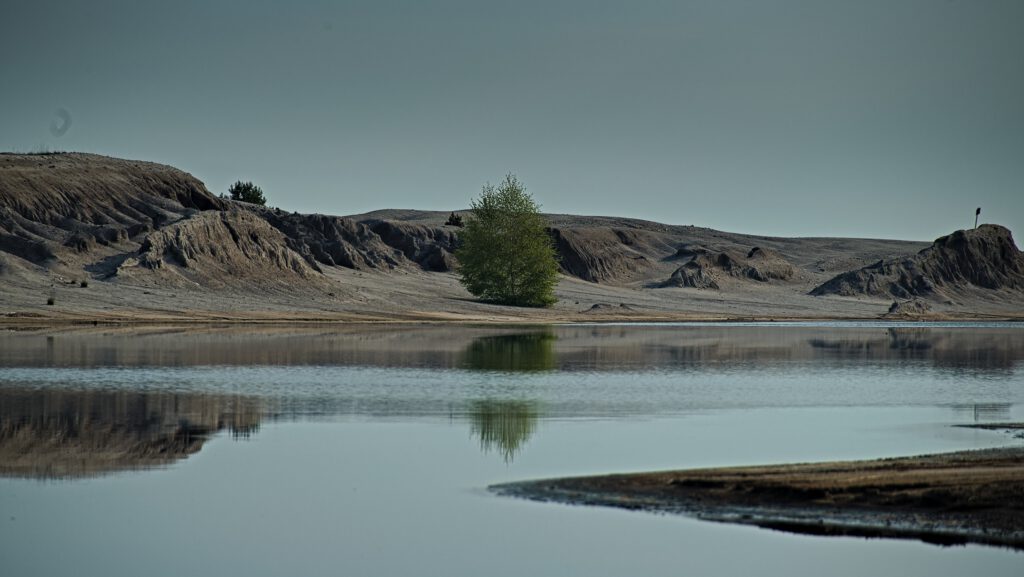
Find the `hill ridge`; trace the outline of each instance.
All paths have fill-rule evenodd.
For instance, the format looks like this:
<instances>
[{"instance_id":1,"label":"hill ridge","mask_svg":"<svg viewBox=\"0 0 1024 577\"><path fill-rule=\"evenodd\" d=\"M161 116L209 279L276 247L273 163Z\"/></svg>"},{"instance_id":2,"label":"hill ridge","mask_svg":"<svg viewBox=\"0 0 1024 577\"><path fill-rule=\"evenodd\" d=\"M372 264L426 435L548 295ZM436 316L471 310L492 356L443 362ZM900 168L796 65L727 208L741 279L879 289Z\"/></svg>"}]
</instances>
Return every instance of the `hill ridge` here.
<instances>
[{"instance_id":1,"label":"hill ridge","mask_svg":"<svg viewBox=\"0 0 1024 577\"><path fill-rule=\"evenodd\" d=\"M549 232L561 258L560 302L549 312L497 307L476 302L458 283L453 273L459 228L445 225L449 212L389 209L348 216L297 213L233 201L214 195L194 176L168 165L78 153L36 155L0 154L0 290L1 314L53 316L59 311L109 315L120 309L180 315L208 309L217 318L240 314L260 316L272 309L290 314L347 315L360 318L551 318L597 319L788 316L880 316L888 313L893 296L914 296L913 291L825 291L822 286L880 263L901 263L930 248L927 243L881 239L768 237L609 216L549 215ZM967 299L957 288L956 304L938 305L937 315L958 311L1021 311L1020 287L987 291L968 283L981 292ZM98 290L64 291L58 300L66 309L46 308L44 295L92 281ZM951 276L933 284L943 287L964 284L968 276ZM923 272L942 269L938 260L919 263ZM999 265L984 266L987 277L998 278ZM972 270L961 258L957 270ZM807 293L831 295L825 300ZM979 248L968 259L986 252Z\"/></svg>"}]
</instances>

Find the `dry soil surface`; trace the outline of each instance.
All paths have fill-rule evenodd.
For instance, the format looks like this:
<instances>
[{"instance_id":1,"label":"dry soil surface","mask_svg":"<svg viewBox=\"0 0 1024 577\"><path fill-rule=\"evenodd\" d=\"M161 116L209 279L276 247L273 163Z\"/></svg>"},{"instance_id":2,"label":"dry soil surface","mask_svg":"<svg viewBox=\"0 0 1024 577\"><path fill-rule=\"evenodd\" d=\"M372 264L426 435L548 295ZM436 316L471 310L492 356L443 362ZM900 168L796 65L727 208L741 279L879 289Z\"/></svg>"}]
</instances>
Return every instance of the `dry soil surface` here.
<instances>
[{"instance_id":1,"label":"dry soil surface","mask_svg":"<svg viewBox=\"0 0 1024 577\"><path fill-rule=\"evenodd\" d=\"M737 523L808 534L908 538L946 545L974 542L1024 549L1024 448L1015 447L879 460L673 471L546 480L492 486L497 493L537 500L687 514L708 520Z\"/></svg>"}]
</instances>

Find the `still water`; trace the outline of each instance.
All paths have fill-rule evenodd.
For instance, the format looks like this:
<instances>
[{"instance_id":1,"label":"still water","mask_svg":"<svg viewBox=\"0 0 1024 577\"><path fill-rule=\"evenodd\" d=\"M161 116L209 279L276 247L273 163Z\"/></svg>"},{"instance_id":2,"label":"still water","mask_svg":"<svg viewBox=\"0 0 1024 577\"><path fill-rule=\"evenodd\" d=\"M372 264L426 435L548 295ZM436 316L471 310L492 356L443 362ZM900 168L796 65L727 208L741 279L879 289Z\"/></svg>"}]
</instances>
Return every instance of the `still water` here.
<instances>
[{"instance_id":1,"label":"still water","mask_svg":"<svg viewBox=\"0 0 1024 577\"><path fill-rule=\"evenodd\" d=\"M882 457L1024 443L1004 433L951 427L955 424L1024 420L1024 326L1009 324L927 325L774 323L745 325L566 326L500 329L482 327L232 328L0 333L0 575L681 575L1021 575L1024 553L979 546L944 548L911 541L813 537L650 514L529 502L494 496L485 490L489 484L542 477L714 466Z\"/></svg>"}]
</instances>

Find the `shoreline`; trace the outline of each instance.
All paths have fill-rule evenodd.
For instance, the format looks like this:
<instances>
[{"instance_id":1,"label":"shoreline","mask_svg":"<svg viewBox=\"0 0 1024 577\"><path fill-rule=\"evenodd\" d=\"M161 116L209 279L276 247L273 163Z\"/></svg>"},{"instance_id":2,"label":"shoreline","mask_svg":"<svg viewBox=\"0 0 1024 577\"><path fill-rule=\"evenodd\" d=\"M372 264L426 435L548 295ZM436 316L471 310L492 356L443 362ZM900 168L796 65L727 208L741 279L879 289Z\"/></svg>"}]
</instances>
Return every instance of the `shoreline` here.
<instances>
[{"instance_id":1,"label":"shoreline","mask_svg":"<svg viewBox=\"0 0 1024 577\"><path fill-rule=\"evenodd\" d=\"M683 470L525 481L489 486L489 490L499 495L544 502L611 507L659 513L678 514L708 521L748 525L808 535L911 539L944 546L974 544L1006 547L1024 551L1024 446L871 460ZM1019 428L1024 425L1008 423L986 427Z\"/></svg>"},{"instance_id":2,"label":"shoreline","mask_svg":"<svg viewBox=\"0 0 1024 577\"><path fill-rule=\"evenodd\" d=\"M514 316L502 311L492 315L448 315L424 312L387 315L359 314L337 314L318 316L299 314L281 314L267 310L267 314L210 313L201 315L104 315L74 314L70 316L55 316L38 313L9 313L0 315L0 329L16 329L28 327L147 326L186 325L190 326L233 325L319 326L336 324L355 325L433 325L474 326L515 325L519 326L540 325L633 324L678 324L682 325L721 324L824 323L889 323L929 325L939 323L979 323L998 322L1024 325L1024 316L994 315L938 315L926 318L912 317L860 316L796 316L782 315L698 316L689 314L667 315L591 315L558 313L545 316Z\"/></svg>"}]
</instances>

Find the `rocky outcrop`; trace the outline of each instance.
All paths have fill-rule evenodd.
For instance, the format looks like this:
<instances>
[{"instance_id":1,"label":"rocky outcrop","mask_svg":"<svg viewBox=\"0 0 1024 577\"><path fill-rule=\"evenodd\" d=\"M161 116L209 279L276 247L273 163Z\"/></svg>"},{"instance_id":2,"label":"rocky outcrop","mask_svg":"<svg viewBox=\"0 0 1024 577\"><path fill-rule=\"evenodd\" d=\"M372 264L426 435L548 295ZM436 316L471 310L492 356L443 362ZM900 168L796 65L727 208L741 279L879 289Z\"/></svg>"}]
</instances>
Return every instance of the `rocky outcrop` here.
<instances>
[{"instance_id":1,"label":"rocky outcrop","mask_svg":"<svg viewBox=\"0 0 1024 577\"><path fill-rule=\"evenodd\" d=\"M690 259L675 270L669 278L658 286L663 287L685 287L705 289L720 289L722 280L728 277L765 282L776 280L791 280L796 268L774 251L753 246L745 255L731 250L715 252L701 246L693 247L687 245L677 249L673 259Z\"/></svg>"},{"instance_id":2,"label":"rocky outcrop","mask_svg":"<svg viewBox=\"0 0 1024 577\"><path fill-rule=\"evenodd\" d=\"M931 312L931 305L924 301L915 299L908 301L897 301L893 302L885 316L892 318L920 317Z\"/></svg>"},{"instance_id":3,"label":"rocky outcrop","mask_svg":"<svg viewBox=\"0 0 1024 577\"><path fill-rule=\"evenodd\" d=\"M401 264L396 257L394 249L381 242L379 237L367 226L352 219L318 214L300 214L250 207L270 224L284 234L297 252L308 255L318 263L328 266L339 266L352 269L391 269Z\"/></svg>"},{"instance_id":4,"label":"rocky outcrop","mask_svg":"<svg viewBox=\"0 0 1024 577\"><path fill-rule=\"evenodd\" d=\"M719 290L718 277L712 259L705 255L699 255L693 257L683 265L677 268L668 279L659 286L663 287L682 287Z\"/></svg>"},{"instance_id":5,"label":"rocky outcrop","mask_svg":"<svg viewBox=\"0 0 1024 577\"><path fill-rule=\"evenodd\" d=\"M369 224L370 230L378 236L380 241L398 251L408 260L415 263L425 270L439 272L454 271L455 262L452 255L457 245L457 239L454 229L383 220Z\"/></svg>"},{"instance_id":6,"label":"rocky outcrop","mask_svg":"<svg viewBox=\"0 0 1024 577\"><path fill-rule=\"evenodd\" d=\"M663 255L671 251L671 246L659 236L646 231L614 228L581 227L577 228L557 227L549 230L559 256L561 269L566 274L592 282L621 281L640 275Z\"/></svg>"},{"instance_id":7,"label":"rocky outcrop","mask_svg":"<svg viewBox=\"0 0 1024 577\"><path fill-rule=\"evenodd\" d=\"M309 281L320 276L317 266L289 247L288 239L279 231L251 212L234 209L222 211L200 213L154 232L146 237L137 253L125 260L116 270L113 276L124 277L138 276L140 271L152 271L166 283L177 285L185 283L214 288L233 286L280 284L288 285L296 280Z\"/></svg>"},{"instance_id":8,"label":"rocky outcrop","mask_svg":"<svg viewBox=\"0 0 1024 577\"><path fill-rule=\"evenodd\" d=\"M24 155L0 154L0 252L22 261L58 270L65 275L86 274L96 279L135 280L145 285L196 286L211 288L232 287L258 290L269 285L301 287L322 284L324 266L368 270L387 270L407 266L433 271L452 271L456 236L453 228L379 220L360 222L353 219L315 214L304 215L219 198L206 190L202 183L182 171L165 166L83 154Z\"/></svg>"},{"instance_id":9,"label":"rocky outcrop","mask_svg":"<svg viewBox=\"0 0 1024 577\"><path fill-rule=\"evenodd\" d=\"M881 261L863 268L838 275L812 290L810 294L817 296L827 295L892 297L910 299L915 297L934 298L972 287L997 291L1024 292L1024 253L1018 250L1008 229L997 225L983 225L976 229L958 231L938 239L929 247L912 256Z\"/></svg>"},{"instance_id":10,"label":"rocky outcrop","mask_svg":"<svg viewBox=\"0 0 1024 577\"><path fill-rule=\"evenodd\" d=\"M91 251L94 247L122 243L133 237L200 211L224 209L225 202L211 194L202 183L187 173L164 165L116 159L88 154L69 153L41 155L0 154L0 249L36 264L57 260L64 247L78 253Z\"/></svg>"},{"instance_id":11,"label":"rocky outcrop","mask_svg":"<svg viewBox=\"0 0 1024 577\"><path fill-rule=\"evenodd\" d=\"M454 270L454 252L457 240L453 227L433 226L401 222L383 219L360 221L349 218L316 214L308 215L250 207L288 237L297 251L309 255L323 265L365 270L390 269L411 264L428 271L443 272Z\"/></svg>"},{"instance_id":12,"label":"rocky outcrop","mask_svg":"<svg viewBox=\"0 0 1024 577\"><path fill-rule=\"evenodd\" d=\"M791 280L796 272L794 266L776 252L772 250L759 247L754 247L748 252L744 266L743 275L754 280L762 282L768 282L772 280Z\"/></svg>"}]
</instances>

